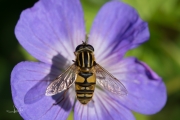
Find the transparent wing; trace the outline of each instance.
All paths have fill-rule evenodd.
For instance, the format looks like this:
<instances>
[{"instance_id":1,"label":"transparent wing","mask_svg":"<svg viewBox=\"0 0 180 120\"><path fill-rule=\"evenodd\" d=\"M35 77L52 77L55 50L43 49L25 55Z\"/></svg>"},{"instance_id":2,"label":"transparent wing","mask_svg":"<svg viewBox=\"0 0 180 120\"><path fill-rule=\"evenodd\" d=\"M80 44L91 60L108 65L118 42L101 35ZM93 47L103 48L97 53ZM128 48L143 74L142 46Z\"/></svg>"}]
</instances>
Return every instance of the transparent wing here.
<instances>
[{"instance_id":1,"label":"transparent wing","mask_svg":"<svg viewBox=\"0 0 180 120\"><path fill-rule=\"evenodd\" d=\"M123 84L111 74L106 70L98 64L95 66L96 73L97 83L103 88L115 94L122 95L126 95L127 93L127 91Z\"/></svg>"},{"instance_id":2,"label":"transparent wing","mask_svg":"<svg viewBox=\"0 0 180 120\"><path fill-rule=\"evenodd\" d=\"M74 82L77 76L76 73L77 70L76 65L72 64L74 65L72 65L64 72L60 75L51 83L50 84L47 88L46 91L46 96L51 96L61 92L64 90L69 88Z\"/></svg>"}]
</instances>

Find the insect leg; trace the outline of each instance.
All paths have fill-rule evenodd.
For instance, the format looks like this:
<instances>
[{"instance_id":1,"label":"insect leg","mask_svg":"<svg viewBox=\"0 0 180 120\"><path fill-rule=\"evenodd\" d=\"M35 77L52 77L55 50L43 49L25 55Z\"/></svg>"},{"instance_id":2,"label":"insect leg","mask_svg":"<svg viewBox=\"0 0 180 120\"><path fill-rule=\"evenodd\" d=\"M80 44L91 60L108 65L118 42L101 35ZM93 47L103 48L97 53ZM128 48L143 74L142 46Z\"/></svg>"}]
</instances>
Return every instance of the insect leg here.
<instances>
[{"instance_id":1,"label":"insect leg","mask_svg":"<svg viewBox=\"0 0 180 120\"><path fill-rule=\"evenodd\" d=\"M53 105L57 105L64 100L66 94L68 90L67 88L63 95L63 98L59 101L58 102L53 104Z\"/></svg>"},{"instance_id":2,"label":"insect leg","mask_svg":"<svg viewBox=\"0 0 180 120\"><path fill-rule=\"evenodd\" d=\"M95 102L92 98L92 102L94 103Z\"/></svg>"}]
</instances>

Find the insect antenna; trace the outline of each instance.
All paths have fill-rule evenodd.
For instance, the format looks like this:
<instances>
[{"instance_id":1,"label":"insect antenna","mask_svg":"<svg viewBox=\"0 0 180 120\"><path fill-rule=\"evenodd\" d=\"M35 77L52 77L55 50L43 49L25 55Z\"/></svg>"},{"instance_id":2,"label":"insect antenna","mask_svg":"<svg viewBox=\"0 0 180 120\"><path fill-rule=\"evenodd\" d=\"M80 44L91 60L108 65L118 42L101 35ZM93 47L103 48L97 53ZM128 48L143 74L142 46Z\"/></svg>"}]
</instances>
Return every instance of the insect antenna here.
<instances>
[{"instance_id":1,"label":"insect antenna","mask_svg":"<svg viewBox=\"0 0 180 120\"><path fill-rule=\"evenodd\" d=\"M85 41L82 41L83 45L87 45L88 40L89 36L86 32L86 36Z\"/></svg>"},{"instance_id":2,"label":"insect antenna","mask_svg":"<svg viewBox=\"0 0 180 120\"><path fill-rule=\"evenodd\" d=\"M87 44L85 40L85 42L83 41L82 40L83 45L86 45Z\"/></svg>"},{"instance_id":3,"label":"insect antenna","mask_svg":"<svg viewBox=\"0 0 180 120\"><path fill-rule=\"evenodd\" d=\"M86 32L86 37L85 42L87 43L89 36Z\"/></svg>"}]
</instances>

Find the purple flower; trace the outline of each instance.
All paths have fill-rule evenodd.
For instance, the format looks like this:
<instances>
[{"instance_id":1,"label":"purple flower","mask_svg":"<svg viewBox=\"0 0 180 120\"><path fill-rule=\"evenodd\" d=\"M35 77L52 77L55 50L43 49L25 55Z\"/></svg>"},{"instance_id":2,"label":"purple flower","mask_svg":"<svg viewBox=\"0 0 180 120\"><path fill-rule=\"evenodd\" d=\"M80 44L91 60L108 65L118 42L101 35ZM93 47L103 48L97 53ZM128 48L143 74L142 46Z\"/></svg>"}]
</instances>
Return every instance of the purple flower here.
<instances>
[{"instance_id":1,"label":"purple flower","mask_svg":"<svg viewBox=\"0 0 180 120\"><path fill-rule=\"evenodd\" d=\"M79 0L40 0L31 8L23 11L15 29L16 36L20 44L33 56L41 62L31 62L27 61L19 63L13 70L11 76L11 84L13 100L15 105L23 119L29 120L30 119L34 120L41 119L43 120L56 119L66 120L72 108L74 111L74 116L75 120L83 119L84 120L88 119L91 120L102 120L106 119L131 120L135 119L131 111L135 111L144 114L153 114L161 110L166 101L166 88L161 78L155 73L144 63L139 61L134 57L123 58L124 54L129 50L138 46L149 38L148 24L141 20L135 10L128 5L119 1L113 1L109 2L102 7L95 19L89 36L88 43L94 47L95 51L96 62L102 66L122 82L128 91L128 95L122 96L112 94L98 87L96 87L93 98L87 105L83 105L76 99L74 87L73 85L66 94L62 92L53 96L45 96L46 89L49 84L69 66L72 64L75 57L73 53L77 45L81 44L85 39L85 28L82 8ZM64 100L57 105L52 105L62 99L64 94Z\"/></svg>"}]
</instances>

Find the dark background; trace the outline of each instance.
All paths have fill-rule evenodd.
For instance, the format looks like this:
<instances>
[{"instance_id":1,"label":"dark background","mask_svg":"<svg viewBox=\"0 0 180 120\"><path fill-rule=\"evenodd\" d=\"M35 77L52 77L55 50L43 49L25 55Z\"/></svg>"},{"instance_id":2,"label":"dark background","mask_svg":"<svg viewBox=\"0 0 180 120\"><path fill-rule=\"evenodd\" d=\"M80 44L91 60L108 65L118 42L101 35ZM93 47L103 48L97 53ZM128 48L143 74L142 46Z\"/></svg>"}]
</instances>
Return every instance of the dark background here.
<instances>
[{"instance_id":1,"label":"dark background","mask_svg":"<svg viewBox=\"0 0 180 120\"><path fill-rule=\"evenodd\" d=\"M136 8L142 18L148 22L151 35L150 41L149 41L142 45L138 48L127 53L127 56L135 56L139 59L145 62L156 72L161 76L166 84L167 88L168 100L166 106L158 113L154 115L148 116L135 113L137 120L180 120L180 62L180 0L123 0L126 2ZM0 102L0 119L7 119L11 120L22 119L18 113L9 113L14 110L12 98L11 94L10 81L10 75L13 68L18 62L28 60L36 60L26 52L19 44L15 37L14 33L14 29L17 22L19 18L21 11L32 6L37 0L0 0L0 93L1 97ZM92 21L97 12L103 3L107 2L107 0L82 0L82 2L85 14L85 19L88 32L89 31ZM72 113L71 115L69 119L72 119Z\"/></svg>"},{"instance_id":2,"label":"dark background","mask_svg":"<svg viewBox=\"0 0 180 120\"><path fill-rule=\"evenodd\" d=\"M23 56L22 52L21 52L19 43L18 42L15 37L14 33L14 29L17 22L19 18L21 11L29 7L33 6L33 4L38 0L0 0L0 93L1 97L0 102L0 119L3 120L7 119L10 120L14 120L18 119L20 120L22 119L19 115L18 113L9 113L6 111L12 111L14 110L13 105L14 105L12 100L10 82L10 75L13 68L18 62L26 60L25 56Z\"/></svg>"}]
</instances>

